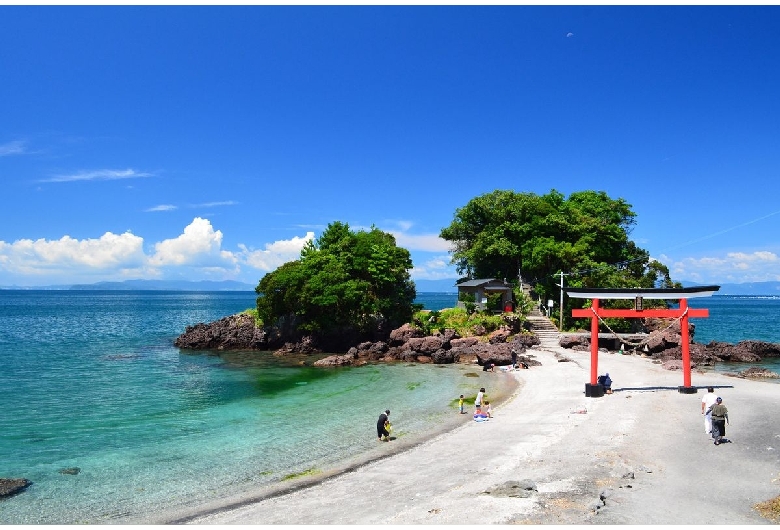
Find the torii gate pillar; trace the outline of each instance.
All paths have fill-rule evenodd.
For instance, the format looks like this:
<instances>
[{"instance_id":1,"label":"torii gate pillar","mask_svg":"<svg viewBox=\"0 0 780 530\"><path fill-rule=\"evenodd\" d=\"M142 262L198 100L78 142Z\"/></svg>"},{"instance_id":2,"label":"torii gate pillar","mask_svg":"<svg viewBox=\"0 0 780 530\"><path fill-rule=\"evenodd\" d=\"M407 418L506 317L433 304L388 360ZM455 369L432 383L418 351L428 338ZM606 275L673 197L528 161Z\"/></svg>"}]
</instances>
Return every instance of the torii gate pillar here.
<instances>
[{"instance_id":1,"label":"torii gate pillar","mask_svg":"<svg viewBox=\"0 0 780 530\"><path fill-rule=\"evenodd\" d=\"M585 389L586 397L602 397L605 391L598 383L598 353L599 319L604 318L639 318L643 317L666 318L679 318L681 329L681 343L684 385L677 388L680 393L693 394L697 392L697 388L691 385L691 373L689 317L709 317L708 309L692 309L688 307L687 296L709 296L720 288L717 286L709 286L683 289L656 289L634 290L566 288L569 297L592 298L592 304L589 309L572 309L572 316L576 318L591 318L591 361L590 380ZM600 307L598 294L614 299L624 299L635 298L637 302L634 309L605 309ZM648 298L671 299L679 299L679 309L642 309L642 295Z\"/></svg>"}]
</instances>

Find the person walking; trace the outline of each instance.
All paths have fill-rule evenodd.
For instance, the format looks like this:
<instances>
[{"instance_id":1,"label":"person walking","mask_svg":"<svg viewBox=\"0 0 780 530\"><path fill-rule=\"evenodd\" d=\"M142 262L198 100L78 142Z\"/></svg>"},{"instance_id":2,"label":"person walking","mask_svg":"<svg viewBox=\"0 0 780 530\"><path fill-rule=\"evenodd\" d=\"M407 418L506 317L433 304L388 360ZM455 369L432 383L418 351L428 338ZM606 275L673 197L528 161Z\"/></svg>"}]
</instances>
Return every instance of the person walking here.
<instances>
[{"instance_id":1,"label":"person walking","mask_svg":"<svg viewBox=\"0 0 780 530\"><path fill-rule=\"evenodd\" d=\"M712 425L711 408L716 402L717 397L714 393L714 388L710 386L702 399L701 408L701 412L704 416L705 433L710 436L712 432Z\"/></svg>"},{"instance_id":2,"label":"person walking","mask_svg":"<svg viewBox=\"0 0 780 530\"><path fill-rule=\"evenodd\" d=\"M461 394L459 400L459 404L460 414L465 414L464 405L464 396L465 395Z\"/></svg>"},{"instance_id":3,"label":"person walking","mask_svg":"<svg viewBox=\"0 0 780 530\"><path fill-rule=\"evenodd\" d=\"M717 445L725 441L729 441L725 437L725 427L728 420L728 410L725 405L722 404L722 397L717 397L715 405L711 406L712 426L712 435L714 439L714 444Z\"/></svg>"},{"instance_id":4,"label":"person walking","mask_svg":"<svg viewBox=\"0 0 780 530\"><path fill-rule=\"evenodd\" d=\"M389 437L389 429L388 431L390 409L379 415L377 422L377 432L379 441L388 441Z\"/></svg>"}]
</instances>

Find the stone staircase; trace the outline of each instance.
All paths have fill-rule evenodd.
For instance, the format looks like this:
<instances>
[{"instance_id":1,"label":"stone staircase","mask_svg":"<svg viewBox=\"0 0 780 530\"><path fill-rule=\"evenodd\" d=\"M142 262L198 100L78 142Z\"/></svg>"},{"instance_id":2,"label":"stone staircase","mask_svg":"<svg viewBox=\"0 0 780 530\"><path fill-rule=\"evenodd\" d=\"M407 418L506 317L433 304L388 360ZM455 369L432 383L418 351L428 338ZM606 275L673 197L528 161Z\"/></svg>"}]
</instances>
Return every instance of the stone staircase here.
<instances>
[{"instance_id":1,"label":"stone staircase","mask_svg":"<svg viewBox=\"0 0 780 530\"><path fill-rule=\"evenodd\" d=\"M530 325L532 331L539 339L542 346L549 345L554 346L558 346L560 338L560 334L555 324L548 318L542 315L537 310L528 315L527 320Z\"/></svg>"},{"instance_id":2,"label":"stone staircase","mask_svg":"<svg viewBox=\"0 0 780 530\"><path fill-rule=\"evenodd\" d=\"M527 317L527 320L530 325L531 330L539 339L542 346L547 345L554 346L558 346L560 338L560 334L556 325L546 316L541 312L538 304L535 304L532 310ZM522 283L521 288L523 292L529 299L533 299L530 285L526 283Z\"/></svg>"}]
</instances>

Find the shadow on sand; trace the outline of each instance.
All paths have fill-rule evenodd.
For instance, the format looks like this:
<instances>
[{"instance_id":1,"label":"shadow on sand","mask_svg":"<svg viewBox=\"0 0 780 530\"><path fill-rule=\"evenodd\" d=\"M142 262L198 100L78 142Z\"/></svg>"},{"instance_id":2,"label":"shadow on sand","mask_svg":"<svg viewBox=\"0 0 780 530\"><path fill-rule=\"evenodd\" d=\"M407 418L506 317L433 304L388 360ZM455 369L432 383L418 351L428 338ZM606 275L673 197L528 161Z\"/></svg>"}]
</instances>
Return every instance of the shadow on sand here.
<instances>
[{"instance_id":1,"label":"shadow on sand","mask_svg":"<svg viewBox=\"0 0 780 530\"><path fill-rule=\"evenodd\" d=\"M650 386L646 387L625 387L613 388L613 393L626 392L626 391L641 392L671 391L678 392L680 386ZM733 385L704 385L706 386L693 386L698 390L706 390L711 386L715 389L728 388L734 388Z\"/></svg>"}]
</instances>

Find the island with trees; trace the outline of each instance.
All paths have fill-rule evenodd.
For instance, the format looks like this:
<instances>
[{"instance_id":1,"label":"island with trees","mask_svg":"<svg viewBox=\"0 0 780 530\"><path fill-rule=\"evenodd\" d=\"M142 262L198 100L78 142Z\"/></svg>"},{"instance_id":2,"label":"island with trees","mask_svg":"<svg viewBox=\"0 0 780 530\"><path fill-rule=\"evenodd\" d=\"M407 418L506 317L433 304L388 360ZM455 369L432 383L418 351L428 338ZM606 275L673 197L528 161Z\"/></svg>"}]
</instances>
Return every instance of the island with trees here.
<instances>
[{"instance_id":1,"label":"island with trees","mask_svg":"<svg viewBox=\"0 0 780 530\"><path fill-rule=\"evenodd\" d=\"M558 297L563 277L569 287L630 288L676 288L682 286L671 279L668 267L653 258L629 238L637 217L625 199L613 199L602 191L576 191L567 197L554 189L544 195L500 189L474 198L456 210L451 224L441 230L440 237L451 243L451 259L463 281L479 278L499 278L512 287L513 311L478 311L467 298L455 308L431 312L415 305L416 290L409 273L413 266L409 251L396 245L395 237L374 227L354 232L346 223L332 222L316 240L308 242L298 258L263 276L257 287L257 308L213 322L190 325L174 344L183 349L208 350L258 350L280 355L314 355L312 364L333 366L395 360L440 363L510 364L513 352L529 365L534 363L532 356L523 356L526 349L540 342L530 329L527 317L541 301ZM647 353L673 359L679 350L679 329L659 329L658 323L639 319L607 319L603 325L614 332L659 332ZM692 347L693 361L709 365L719 360L756 360L756 356L780 356L780 348L751 345L738 349L719 343ZM590 301L568 297L552 316L568 331L586 326L570 317L572 309L584 307ZM627 307L631 300L607 300L610 307ZM580 341L564 340L561 345L576 348L586 347ZM665 305L665 300L647 301L652 304Z\"/></svg>"}]
</instances>

